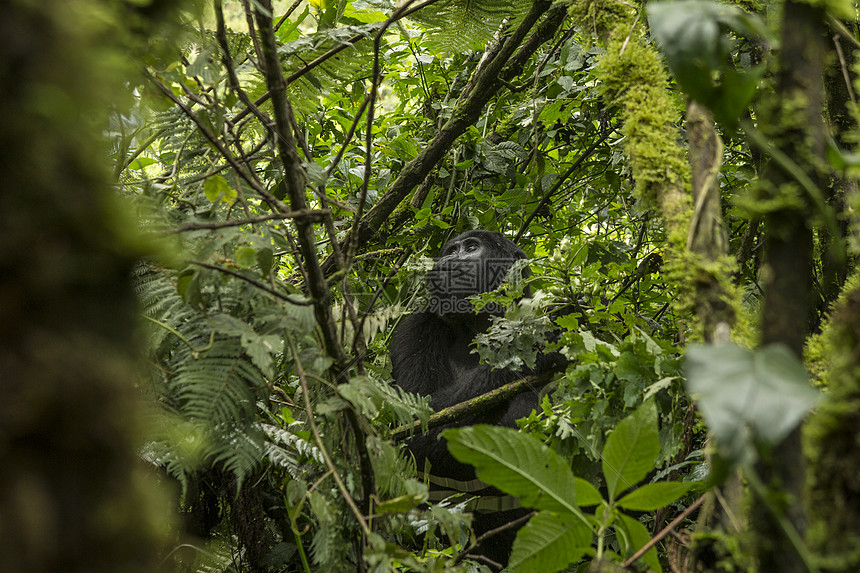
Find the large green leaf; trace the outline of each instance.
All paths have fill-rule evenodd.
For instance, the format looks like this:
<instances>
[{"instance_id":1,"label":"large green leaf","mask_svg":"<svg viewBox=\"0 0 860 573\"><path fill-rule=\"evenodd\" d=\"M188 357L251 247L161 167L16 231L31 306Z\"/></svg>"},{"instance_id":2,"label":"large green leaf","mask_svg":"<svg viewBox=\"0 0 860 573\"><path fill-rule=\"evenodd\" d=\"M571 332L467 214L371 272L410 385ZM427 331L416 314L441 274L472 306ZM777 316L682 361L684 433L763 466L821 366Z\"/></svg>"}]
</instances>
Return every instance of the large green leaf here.
<instances>
[{"instance_id":1,"label":"large green leaf","mask_svg":"<svg viewBox=\"0 0 860 573\"><path fill-rule=\"evenodd\" d=\"M771 345L752 352L730 343L716 346L694 346L688 349L686 357L687 384L723 453L737 460L754 437L772 445L779 443L805 416L818 399L820 393L810 386L805 368L794 354L783 345Z\"/></svg>"},{"instance_id":2,"label":"large green leaf","mask_svg":"<svg viewBox=\"0 0 860 573\"><path fill-rule=\"evenodd\" d=\"M214 175L206 179L204 186L204 192L206 196L211 202L224 201L230 203L237 198L237 191L231 188L227 181L223 176L218 175Z\"/></svg>"},{"instance_id":3,"label":"large green leaf","mask_svg":"<svg viewBox=\"0 0 860 573\"><path fill-rule=\"evenodd\" d=\"M618 501L618 505L626 509L637 511L652 511L666 506L675 501L697 485L690 482L658 482L645 485L637 489L623 497Z\"/></svg>"},{"instance_id":4,"label":"large green leaf","mask_svg":"<svg viewBox=\"0 0 860 573\"><path fill-rule=\"evenodd\" d=\"M626 551L622 552L628 556L633 554L650 541L651 536L647 528L640 522L634 518L620 513L616 527L622 535L618 535L627 543ZM646 563L648 571L662 571L662 567L659 560L656 547L653 547L645 553L641 559Z\"/></svg>"},{"instance_id":5,"label":"large green leaf","mask_svg":"<svg viewBox=\"0 0 860 573\"><path fill-rule=\"evenodd\" d=\"M581 478L577 477L575 478L576 496L577 504L581 507L585 507L599 504L603 499L597 488L589 482Z\"/></svg>"},{"instance_id":6,"label":"large green leaf","mask_svg":"<svg viewBox=\"0 0 860 573\"><path fill-rule=\"evenodd\" d=\"M449 450L456 459L475 466L477 475L483 481L519 498L521 504L527 507L577 515L584 523L586 519L576 504L576 482L568 463L556 453L535 439L513 429L487 425L445 430L442 435L448 440Z\"/></svg>"},{"instance_id":7,"label":"large green leaf","mask_svg":"<svg viewBox=\"0 0 860 573\"><path fill-rule=\"evenodd\" d=\"M620 422L607 440L603 453L602 466L607 485L610 503L614 500L617 494L633 486L642 479L652 468L660 449L659 436L656 421L656 408L653 401L649 399L630 416Z\"/></svg>"},{"instance_id":8,"label":"large green leaf","mask_svg":"<svg viewBox=\"0 0 860 573\"><path fill-rule=\"evenodd\" d=\"M560 570L580 558L591 545L593 534L591 529L571 514L560 514L548 511L543 511L532 517L529 521L518 533L513 545L509 566L512 572L549 573Z\"/></svg>"},{"instance_id":9,"label":"large green leaf","mask_svg":"<svg viewBox=\"0 0 860 573\"><path fill-rule=\"evenodd\" d=\"M748 14L736 7L709 1L695 0L674 1L649 4L647 10L652 32L665 55L670 68L683 90L693 98L710 108L717 120L731 127L735 125L740 115L746 108L754 94L763 71L762 67L739 71L731 63L731 55L735 42L726 34L729 30L740 36L757 37L768 35L766 27L756 16Z\"/></svg>"}]
</instances>

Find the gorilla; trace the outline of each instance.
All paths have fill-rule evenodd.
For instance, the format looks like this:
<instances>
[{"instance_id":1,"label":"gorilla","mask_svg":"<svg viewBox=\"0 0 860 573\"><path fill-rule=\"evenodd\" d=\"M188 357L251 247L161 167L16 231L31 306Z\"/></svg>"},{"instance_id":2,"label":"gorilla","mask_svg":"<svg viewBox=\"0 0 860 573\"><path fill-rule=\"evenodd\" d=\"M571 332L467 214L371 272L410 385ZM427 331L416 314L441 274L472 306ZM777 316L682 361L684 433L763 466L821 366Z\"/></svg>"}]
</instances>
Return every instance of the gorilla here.
<instances>
[{"instance_id":1,"label":"gorilla","mask_svg":"<svg viewBox=\"0 0 860 573\"><path fill-rule=\"evenodd\" d=\"M516 260L527 258L525 253L501 233L475 230L464 233L446 243L427 278L429 298L428 307L410 315L395 328L390 349L394 382L407 391L430 397L430 406L436 411L463 402L523 377L532 372L496 369L480 364L478 356L470 351L475 334L487 331L493 314L501 314L500 310L491 308L476 314L467 296L497 289ZM437 501L458 491L479 496L474 519L474 533L479 535L528 514L524 508L510 509L511 498L500 497L500 491L488 487L477 479L473 468L454 459L439 436L441 428L413 437L407 444L421 471L429 461L430 469L431 499ZM527 416L538 403L537 392L526 392L505 403L465 419L456 425L464 426L482 423L516 427L515 420ZM501 565L506 565L517 528L509 528L485 541L475 552Z\"/></svg>"}]
</instances>

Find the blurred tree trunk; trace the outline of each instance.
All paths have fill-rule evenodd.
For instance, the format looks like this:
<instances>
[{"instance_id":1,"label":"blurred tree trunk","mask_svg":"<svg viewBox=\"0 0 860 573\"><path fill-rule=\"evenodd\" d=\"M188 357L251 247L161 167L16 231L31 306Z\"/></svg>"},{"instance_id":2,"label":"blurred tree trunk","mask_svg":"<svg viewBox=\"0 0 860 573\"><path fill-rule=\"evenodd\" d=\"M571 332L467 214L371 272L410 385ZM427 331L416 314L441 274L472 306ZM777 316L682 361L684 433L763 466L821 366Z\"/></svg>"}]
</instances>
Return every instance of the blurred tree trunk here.
<instances>
[{"instance_id":1,"label":"blurred tree trunk","mask_svg":"<svg viewBox=\"0 0 860 573\"><path fill-rule=\"evenodd\" d=\"M813 204L809 196L810 190L787 168L790 161L820 189L827 187L827 178L823 168L826 132L822 117L822 88L824 56L825 15L822 8L791 0L785 2L779 62L773 99L763 105L761 128L774 143L775 153L764 171L763 193L785 205L766 216L766 257L762 274L764 293L762 324L762 344L784 344L801 358L811 312L810 295L812 268L812 222ZM757 467L774 504L801 536L805 530L802 496L805 476L799 429L795 429L781 444L773 448ZM753 513L753 523L760 571L805 572L805 565L777 520L761 502L756 502Z\"/></svg>"},{"instance_id":2,"label":"blurred tree trunk","mask_svg":"<svg viewBox=\"0 0 860 573\"><path fill-rule=\"evenodd\" d=\"M854 71L857 61L857 53L852 43L840 34L832 31L840 28L832 23L829 27L829 53L826 61L825 76L826 114L831 135L841 149L851 149L853 145L853 134L857 128L855 117L849 109L857 102L851 83L856 75ZM835 176L826 190L828 203L837 214L839 237L830 237L830 231L823 229L819 230L819 238L822 263L819 305L820 315L826 314L829 306L835 302L847 278L849 267L845 260L837 260L830 248L834 241L844 241L849 233L851 219L855 216L848 207L848 201L857 194L857 179L840 173Z\"/></svg>"},{"instance_id":3,"label":"blurred tree trunk","mask_svg":"<svg viewBox=\"0 0 860 573\"><path fill-rule=\"evenodd\" d=\"M6 573L71 572L152 572L159 561L156 541L170 525L159 515L160 499L140 469L133 449L134 399L135 298L130 284L132 263L128 238L117 233L124 226L112 205L103 168L108 153L98 145L97 120L108 110L108 86L122 81L108 63L121 61L118 54L98 45L106 39L105 23L90 14L105 16L116 3L13 0L5 4L0 22L0 214L0 478L0 570Z\"/></svg>"},{"instance_id":4,"label":"blurred tree trunk","mask_svg":"<svg viewBox=\"0 0 860 573\"><path fill-rule=\"evenodd\" d=\"M811 523L809 538L811 549L815 552L823 571L846 573L860 570L860 460L857 455L857 430L860 426L860 275L855 274L848 282L833 311L822 337L830 365L826 378L828 391L825 401L815 412L805 428L806 451L810 461L809 500Z\"/></svg>"}]
</instances>

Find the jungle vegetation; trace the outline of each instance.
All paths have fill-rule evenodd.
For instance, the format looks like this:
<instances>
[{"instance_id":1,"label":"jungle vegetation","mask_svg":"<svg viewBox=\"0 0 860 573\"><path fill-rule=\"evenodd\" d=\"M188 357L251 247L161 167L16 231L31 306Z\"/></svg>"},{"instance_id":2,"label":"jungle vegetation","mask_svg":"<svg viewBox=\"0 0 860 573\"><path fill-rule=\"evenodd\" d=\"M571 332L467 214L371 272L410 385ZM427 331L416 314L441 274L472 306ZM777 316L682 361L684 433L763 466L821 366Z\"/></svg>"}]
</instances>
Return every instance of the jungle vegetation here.
<instances>
[{"instance_id":1,"label":"jungle vegetation","mask_svg":"<svg viewBox=\"0 0 860 573\"><path fill-rule=\"evenodd\" d=\"M434 503L402 440L523 389L541 392L541 406L514 429L483 426L445 431L453 455L477 467L480 477L534 511L512 547L510 571L856 571L860 566L860 310L858 198L858 7L850 0L758 2L595 0L187 0L12 0L0 23L0 266L0 562L2 571L374 572L487 571L490 564L468 557L475 543L466 494ZM432 413L425 399L392 386L388 346L394 327L422 303L424 273L442 243L468 229L500 231L526 251L532 273L474 301L509 309L475 345L483 360L500 367L533 364L538 352L559 352L568 365L550 377L530 378L452 412Z\"/></svg>"}]
</instances>

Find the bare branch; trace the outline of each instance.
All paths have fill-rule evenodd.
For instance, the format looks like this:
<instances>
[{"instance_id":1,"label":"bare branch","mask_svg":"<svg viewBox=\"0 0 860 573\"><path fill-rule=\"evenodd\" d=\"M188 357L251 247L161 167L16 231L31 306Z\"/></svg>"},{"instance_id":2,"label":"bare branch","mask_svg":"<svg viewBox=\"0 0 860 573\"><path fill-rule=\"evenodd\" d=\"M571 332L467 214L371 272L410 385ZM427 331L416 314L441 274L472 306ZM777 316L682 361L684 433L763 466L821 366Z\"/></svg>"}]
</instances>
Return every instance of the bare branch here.
<instances>
[{"instance_id":1,"label":"bare branch","mask_svg":"<svg viewBox=\"0 0 860 573\"><path fill-rule=\"evenodd\" d=\"M209 221L191 222L183 224L167 232L167 234L175 234L195 230L218 229L257 223L274 220L284 220L293 218L306 217L315 222L322 222L326 215L330 213L328 210L321 210L307 209L302 211L292 211L289 213L279 213L247 218L221 221Z\"/></svg>"},{"instance_id":2,"label":"bare branch","mask_svg":"<svg viewBox=\"0 0 860 573\"><path fill-rule=\"evenodd\" d=\"M282 300L291 304L303 306L309 306L313 302L307 300L299 299L295 299L278 292L261 282L231 269L200 261L189 260L189 263L230 275L247 282L264 291Z\"/></svg>"},{"instance_id":3,"label":"bare branch","mask_svg":"<svg viewBox=\"0 0 860 573\"><path fill-rule=\"evenodd\" d=\"M305 191L307 179L297 152L292 126L292 109L286 97L286 84L277 51L272 23L272 9L270 0L262 0L255 4L254 12L267 72L265 76L267 86L271 95L275 122L273 127L279 156L284 168L284 182L293 210L306 210L307 206ZM345 356L337 338L335 325L331 310L331 296L328 284L320 268L316 247L313 225L306 217L295 220L299 244L308 278L307 287L313 301L315 316L322 332L326 350L341 369L345 363Z\"/></svg>"}]
</instances>

